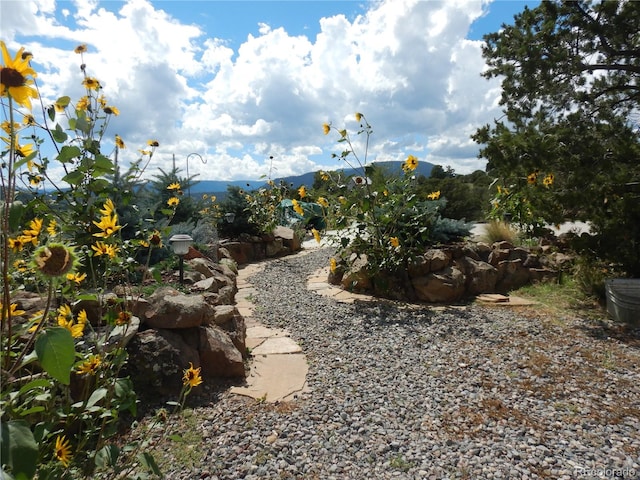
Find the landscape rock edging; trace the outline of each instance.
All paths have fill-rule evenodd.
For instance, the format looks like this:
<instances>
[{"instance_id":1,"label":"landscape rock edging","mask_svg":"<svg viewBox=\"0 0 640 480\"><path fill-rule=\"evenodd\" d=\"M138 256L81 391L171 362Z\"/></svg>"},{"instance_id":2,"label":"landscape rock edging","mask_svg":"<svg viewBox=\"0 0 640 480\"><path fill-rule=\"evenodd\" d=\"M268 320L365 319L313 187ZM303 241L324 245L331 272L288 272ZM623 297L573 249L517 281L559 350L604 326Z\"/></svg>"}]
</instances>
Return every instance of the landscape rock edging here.
<instances>
[{"instance_id":1,"label":"landscape rock edging","mask_svg":"<svg viewBox=\"0 0 640 480\"><path fill-rule=\"evenodd\" d=\"M556 280L564 262L570 261L570 257L563 254L550 253L541 247L525 248L515 246L505 240L490 245L482 242L446 245L441 247L430 248L411 262L404 271L388 272L371 269L366 254L353 254L348 270L331 272L328 277L328 282L349 291L374 295L397 300L422 301L430 303L447 303L482 294L495 293L506 293L533 282Z\"/></svg>"}]
</instances>

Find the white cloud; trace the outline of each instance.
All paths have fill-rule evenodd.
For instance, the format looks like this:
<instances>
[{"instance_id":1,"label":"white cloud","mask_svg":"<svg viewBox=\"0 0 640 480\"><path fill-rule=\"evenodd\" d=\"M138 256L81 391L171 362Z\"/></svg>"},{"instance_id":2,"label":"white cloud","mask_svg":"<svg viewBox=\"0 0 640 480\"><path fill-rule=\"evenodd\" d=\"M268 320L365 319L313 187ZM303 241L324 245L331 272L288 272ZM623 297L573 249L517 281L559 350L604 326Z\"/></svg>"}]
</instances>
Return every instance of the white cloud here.
<instances>
[{"instance_id":1,"label":"white cloud","mask_svg":"<svg viewBox=\"0 0 640 480\"><path fill-rule=\"evenodd\" d=\"M117 106L122 114L111 122L108 139L118 132L129 146L122 156L124 161L136 159L136 153L151 137L161 142L151 168L171 169L174 153L181 169L189 152L198 152L208 163L191 159L188 170L202 179L252 179L275 172L278 177L319 169L342 167L330 155L342 148L333 135L323 136L322 123L330 121L341 127L346 118L348 128L357 128L352 113L363 112L373 127L369 160L403 160L409 154L450 166L462 173L485 167L476 157L478 148L468 137L475 129L499 115L497 81L488 82L479 76L484 67L479 43L464 39L471 23L483 13L483 2L459 1L388 0L367 4L371 9L350 21L344 14L318 19L320 32L315 38L289 35L285 29L260 24L256 36L249 34L236 51L227 39L215 37L217 33L170 16L168 3L134 0L118 3L78 0L73 3L36 0L29 2L8 2L17 8L2 9L2 34L14 51L23 42L34 54L43 96L48 102L60 95L82 96L79 56L72 53L74 45L88 43L90 51L84 57L89 75L99 78L110 104ZM192 2L190 8L206 8L207 2Z\"/></svg>"}]
</instances>

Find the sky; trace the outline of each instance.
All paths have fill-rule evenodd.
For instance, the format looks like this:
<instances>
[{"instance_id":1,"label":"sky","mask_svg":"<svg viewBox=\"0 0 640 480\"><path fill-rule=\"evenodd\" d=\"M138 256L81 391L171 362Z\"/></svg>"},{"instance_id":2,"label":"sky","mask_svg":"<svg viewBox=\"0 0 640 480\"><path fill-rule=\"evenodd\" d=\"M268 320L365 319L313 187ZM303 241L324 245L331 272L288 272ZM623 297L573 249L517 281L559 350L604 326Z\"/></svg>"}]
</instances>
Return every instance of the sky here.
<instances>
[{"instance_id":1,"label":"sky","mask_svg":"<svg viewBox=\"0 0 640 480\"><path fill-rule=\"evenodd\" d=\"M473 0L316 0L279 1L147 0L0 0L0 36L13 54L22 46L32 54L42 101L48 106L63 94L77 100L84 94L79 55L72 52L77 45L86 44L88 49L83 58L87 73L100 81L109 105L115 105L121 113L110 121L102 152L112 152L114 135L118 133L128 147L119 153L119 162L126 164L137 159L150 138L160 142L146 173L147 177L170 171L175 162L181 176L196 175L195 180L259 180L348 167L332 154L339 154L344 146L335 130L325 136L322 126L326 123L349 132L360 161L402 161L412 154L420 160L449 167L461 175L485 168L486 162L478 158L479 146L469 138L479 127L501 116L499 79L487 80L480 76L485 66L481 54L482 34L497 31L503 23L512 24L514 14L537 5L539 1ZM367 151L354 112L363 113L373 130Z\"/></svg>"}]
</instances>

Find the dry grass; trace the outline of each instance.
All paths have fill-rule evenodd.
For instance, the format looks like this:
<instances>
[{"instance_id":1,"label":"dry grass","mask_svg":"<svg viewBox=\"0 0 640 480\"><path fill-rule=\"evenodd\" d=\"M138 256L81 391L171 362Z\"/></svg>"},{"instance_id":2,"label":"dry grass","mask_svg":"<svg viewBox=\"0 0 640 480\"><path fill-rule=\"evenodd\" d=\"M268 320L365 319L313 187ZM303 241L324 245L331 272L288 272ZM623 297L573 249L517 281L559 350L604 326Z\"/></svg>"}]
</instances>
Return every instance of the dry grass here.
<instances>
[{"instance_id":1,"label":"dry grass","mask_svg":"<svg viewBox=\"0 0 640 480\"><path fill-rule=\"evenodd\" d=\"M480 237L481 241L491 244L492 243L502 241L507 241L513 244L517 242L519 234L510 224L503 221L496 220L492 220L485 225L483 235Z\"/></svg>"}]
</instances>

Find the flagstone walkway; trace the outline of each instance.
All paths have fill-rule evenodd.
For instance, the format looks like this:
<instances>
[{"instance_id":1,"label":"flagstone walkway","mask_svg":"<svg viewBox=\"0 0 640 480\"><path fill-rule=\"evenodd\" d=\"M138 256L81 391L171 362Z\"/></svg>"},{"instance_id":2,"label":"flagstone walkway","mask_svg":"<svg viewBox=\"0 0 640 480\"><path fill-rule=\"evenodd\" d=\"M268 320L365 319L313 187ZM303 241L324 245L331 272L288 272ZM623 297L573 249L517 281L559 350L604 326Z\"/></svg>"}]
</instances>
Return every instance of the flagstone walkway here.
<instances>
[{"instance_id":1,"label":"flagstone walkway","mask_svg":"<svg viewBox=\"0 0 640 480\"><path fill-rule=\"evenodd\" d=\"M245 320L247 329L246 344L250 352L250 369L244 385L231 388L231 393L245 396L271 403L295 400L299 394L310 391L307 384L308 363L300 345L292 339L288 330L267 327L256 320L253 314L256 307L252 302L252 295L256 291L247 279L261 271L269 260L247 265L239 269L237 281L236 307ZM327 282L329 266L315 272L307 278L307 286L308 290L344 303L353 303L357 301L380 301L380 299L366 295L349 292ZM497 295L478 296L477 301L498 306L515 306L532 305L530 301L518 297ZM302 255L320 247L313 245L307 245L306 249L297 255ZM453 307L449 306L430 306L431 309L438 310Z\"/></svg>"}]
</instances>

